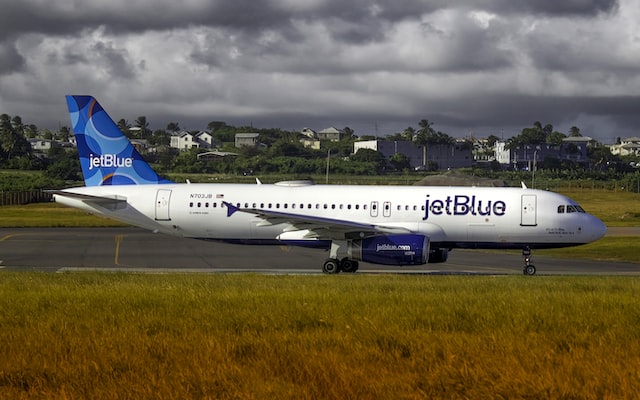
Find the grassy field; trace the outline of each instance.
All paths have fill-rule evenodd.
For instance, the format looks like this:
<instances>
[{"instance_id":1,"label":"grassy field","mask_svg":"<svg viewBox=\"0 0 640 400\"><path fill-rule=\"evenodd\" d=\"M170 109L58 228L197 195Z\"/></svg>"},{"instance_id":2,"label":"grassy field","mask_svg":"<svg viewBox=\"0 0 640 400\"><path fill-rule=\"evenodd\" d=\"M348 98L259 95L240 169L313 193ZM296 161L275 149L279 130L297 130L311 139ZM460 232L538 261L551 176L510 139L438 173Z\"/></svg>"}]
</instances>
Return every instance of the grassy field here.
<instances>
[{"instance_id":1,"label":"grassy field","mask_svg":"<svg viewBox=\"0 0 640 400\"><path fill-rule=\"evenodd\" d=\"M637 398L640 388L640 277L547 277L532 279L526 277L314 276L202 275L74 274L4 273L0 283L0 398L200 398L223 399L279 398L283 399L416 398L552 398L609 399Z\"/></svg>"}]
</instances>

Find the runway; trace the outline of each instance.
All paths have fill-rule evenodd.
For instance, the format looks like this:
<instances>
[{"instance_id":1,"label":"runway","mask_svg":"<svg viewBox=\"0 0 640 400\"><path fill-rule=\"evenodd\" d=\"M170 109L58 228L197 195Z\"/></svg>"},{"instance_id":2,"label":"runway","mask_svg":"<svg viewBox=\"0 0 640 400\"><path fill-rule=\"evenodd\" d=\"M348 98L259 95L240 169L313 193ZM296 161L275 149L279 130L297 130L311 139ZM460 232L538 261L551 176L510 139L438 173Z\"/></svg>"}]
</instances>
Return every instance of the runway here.
<instances>
[{"instance_id":1,"label":"runway","mask_svg":"<svg viewBox=\"0 0 640 400\"><path fill-rule=\"evenodd\" d=\"M93 270L144 272L189 272L193 273L242 272L298 274L321 274L321 264L328 255L326 251L284 246L246 246L179 238L150 232L136 228L13 228L0 230L0 269L21 271L34 270L53 272ZM359 273L462 274L480 274L499 275L522 274L522 260L519 254L512 252L489 252L462 250L454 250L446 263L407 267L381 266L361 262ZM539 256L534 254L533 264L537 267L537 275L640 275L640 264L554 258Z\"/></svg>"}]
</instances>

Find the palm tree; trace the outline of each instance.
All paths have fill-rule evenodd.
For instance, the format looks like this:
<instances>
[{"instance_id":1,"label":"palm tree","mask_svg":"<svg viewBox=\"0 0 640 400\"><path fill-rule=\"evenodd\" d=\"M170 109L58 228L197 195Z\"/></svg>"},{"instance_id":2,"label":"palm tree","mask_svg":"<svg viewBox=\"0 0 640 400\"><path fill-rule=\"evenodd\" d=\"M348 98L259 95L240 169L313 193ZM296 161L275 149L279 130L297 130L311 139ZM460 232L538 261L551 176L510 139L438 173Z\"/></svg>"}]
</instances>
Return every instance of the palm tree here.
<instances>
[{"instance_id":1,"label":"palm tree","mask_svg":"<svg viewBox=\"0 0 640 400\"><path fill-rule=\"evenodd\" d=\"M136 119L135 123L137 128L139 128L139 134L141 139L145 137L150 132L149 128L149 124L146 118L146 116L140 116Z\"/></svg>"},{"instance_id":2,"label":"palm tree","mask_svg":"<svg viewBox=\"0 0 640 400\"><path fill-rule=\"evenodd\" d=\"M422 119L419 123L420 129L418 129L415 139L416 144L421 145L423 149L423 156L422 165L426 167L427 153L427 146L435 133L435 131L432 127L433 123L427 119Z\"/></svg>"},{"instance_id":3,"label":"palm tree","mask_svg":"<svg viewBox=\"0 0 640 400\"><path fill-rule=\"evenodd\" d=\"M126 134L128 134L131 127L131 125L124 119L120 119L117 123L119 130Z\"/></svg>"},{"instance_id":4,"label":"palm tree","mask_svg":"<svg viewBox=\"0 0 640 400\"><path fill-rule=\"evenodd\" d=\"M569 136L572 137L582 137L582 135L579 128L575 126L572 126L569 131L570 132Z\"/></svg>"},{"instance_id":5,"label":"palm tree","mask_svg":"<svg viewBox=\"0 0 640 400\"><path fill-rule=\"evenodd\" d=\"M177 122L172 122L168 123L166 130L170 132L176 132L180 130L179 123Z\"/></svg>"}]
</instances>

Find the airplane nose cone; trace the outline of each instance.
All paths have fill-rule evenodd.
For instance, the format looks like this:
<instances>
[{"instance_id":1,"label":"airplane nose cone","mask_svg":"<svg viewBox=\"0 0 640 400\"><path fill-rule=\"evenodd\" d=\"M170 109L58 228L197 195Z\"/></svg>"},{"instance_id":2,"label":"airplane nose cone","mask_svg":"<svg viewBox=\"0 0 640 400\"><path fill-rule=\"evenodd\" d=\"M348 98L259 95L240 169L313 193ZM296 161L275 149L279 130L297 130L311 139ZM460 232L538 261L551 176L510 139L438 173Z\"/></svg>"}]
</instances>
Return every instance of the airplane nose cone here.
<instances>
[{"instance_id":1,"label":"airplane nose cone","mask_svg":"<svg viewBox=\"0 0 640 400\"><path fill-rule=\"evenodd\" d=\"M603 237L606 233L607 229L605 224L599 219L597 217L591 216L591 220L587 228L590 235L590 241L595 241Z\"/></svg>"}]
</instances>

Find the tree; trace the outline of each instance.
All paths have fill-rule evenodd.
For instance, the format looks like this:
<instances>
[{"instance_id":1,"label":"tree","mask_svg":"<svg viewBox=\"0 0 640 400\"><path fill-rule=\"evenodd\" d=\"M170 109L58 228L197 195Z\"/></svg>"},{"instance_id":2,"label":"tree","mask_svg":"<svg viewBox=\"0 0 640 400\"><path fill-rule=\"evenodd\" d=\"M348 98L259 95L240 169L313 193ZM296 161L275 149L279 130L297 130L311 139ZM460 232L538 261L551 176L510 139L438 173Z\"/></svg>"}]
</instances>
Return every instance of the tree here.
<instances>
[{"instance_id":1,"label":"tree","mask_svg":"<svg viewBox=\"0 0 640 400\"><path fill-rule=\"evenodd\" d=\"M355 137L355 133L354 130L347 126L343 129L344 135L343 139L345 140L352 139Z\"/></svg>"},{"instance_id":2,"label":"tree","mask_svg":"<svg viewBox=\"0 0 640 400\"><path fill-rule=\"evenodd\" d=\"M569 136L572 137L582 137L582 135L579 128L575 126L572 126L569 131Z\"/></svg>"},{"instance_id":3,"label":"tree","mask_svg":"<svg viewBox=\"0 0 640 400\"><path fill-rule=\"evenodd\" d=\"M547 135L553 131L553 127L551 125L547 125L543 128L541 123L537 121L533 123L533 128L523 128L520 135L510 138L507 143L506 147L509 149L514 149L526 145L535 145L540 144L545 142L547 138Z\"/></svg>"},{"instance_id":4,"label":"tree","mask_svg":"<svg viewBox=\"0 0 640 400\"><path fill-rule=\"evenodd\" d=\"M167 126L166 130L170 132L176 132L180 130L179 123L177 122L169 122Z\"/></svg>"},{"instance_id":5,"label":"tree","mask_svg":"<svg viewBox=\"0 0 640 400\"><path fill-rule=\"evenodd\" d=\"M146 137L152 132L149 128L149 124L147 120L146 116L140 116L136 119L135 123L137 128L139 128L139 137L142 138Z\"/></svg>"},{"instance_id":6,"label":"tree","mask_svg":"<svg viewBox=\"0 0 640 400\"><path fill-rule=\"evenodd\" d=\"M413 141L416 134L416 132L414 128L410 126L409 125L401 134L401 135L403 139L409 141Z\"/></svg>"},{"instance_id":7,"label":"tree","mask_svg":"<svg viewBox=\"0 0 640 400\"><path fill-rule=\"evenodd\" d=\"M31 157L31 147L28 141L22 134L22 123L21 118L17 116L12 119L6 114L2 114L0 117L0 148L2 151L2 155L8 160L18 157Z\"/></svg>"},{"instance_id":8,"label":"tree","mask_svg":"<svg viewBox=\"0 0 640 400\"><path fill-rule=\"evenodd\" d=\"M223 121L210 121L207 125L207 127L212 133L216 131L221 128L225 127L228 125Z\"/></svg>"},{"instance_id":9,"label":"tree","mask_svg":"<svg viewBox=\"0 0 640 400\"><path fill-rule=\"evenodd\" d=\"M127 135L129 135L130 132L129 131L131 127L131 123L130 125L125 119L120 119L117 123L117 125L120 131Z\"/></svg>"},{"instance_id":10,"label":"tree","mask_svg":"<svg viewBox=\"0 0 640 400\"><path fill-rule=\"evenodd\" d=\"M554 145L558 145L562 144L563 139L566 138L566 135L560 132L554 131L552 132L546 136L546 142Z\"/></svg>"},{"instance_id":11,"label":"tree","mask_svg":"<svg viewBox=\"0 0 640 400\"><path fill-rule=\"evenodd\" d=\"M498 141L501 139L494 135L489 135L487 138L487 146L491 148L493 148Z\"/></svg>"},{"instance_id":12,"label":"tree","mask_svg":"<svg viewBox=\"0 0 640 400\"><path fill-rule=\"evenodd\" d=\"M394 170L400 171L407 170L411 168L410 161L408 157L404 154L400 153L397 153L390 157L389 163L393 166Z\"/></svg>"}]
</instances>

